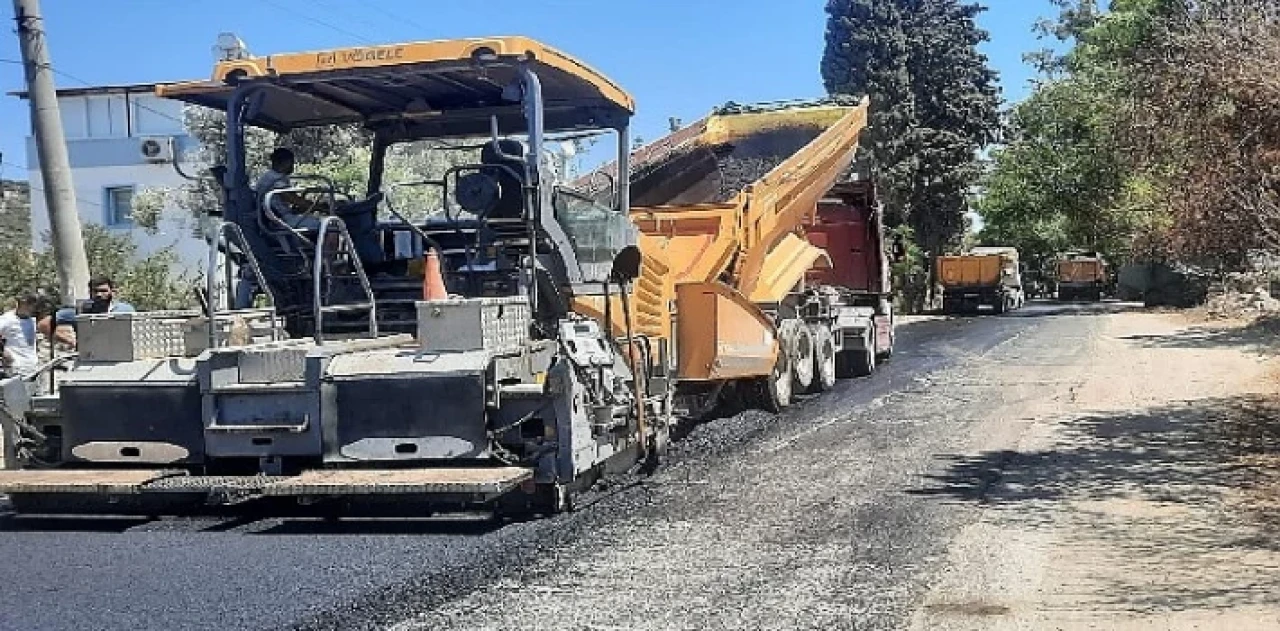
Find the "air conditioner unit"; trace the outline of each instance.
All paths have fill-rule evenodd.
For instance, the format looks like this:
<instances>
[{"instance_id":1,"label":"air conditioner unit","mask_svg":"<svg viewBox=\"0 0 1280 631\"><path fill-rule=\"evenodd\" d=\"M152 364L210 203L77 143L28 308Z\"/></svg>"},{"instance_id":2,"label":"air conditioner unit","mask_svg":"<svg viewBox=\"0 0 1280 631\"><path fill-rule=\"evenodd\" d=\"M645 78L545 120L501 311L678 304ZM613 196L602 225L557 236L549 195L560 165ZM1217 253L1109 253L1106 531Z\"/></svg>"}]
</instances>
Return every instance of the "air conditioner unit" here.
<instances>
[{"instance_id":1,"label":"air conditioner unit","mask_svg":"<svg viewBox=\"0 0 1280 631\"><path fill-rule=\"evenodd\" d=\"M144 137L140 139L139 150L141 157L148 162L168 162L173 160L173 143L171 137Z\"/></svg>"}]
</instances>

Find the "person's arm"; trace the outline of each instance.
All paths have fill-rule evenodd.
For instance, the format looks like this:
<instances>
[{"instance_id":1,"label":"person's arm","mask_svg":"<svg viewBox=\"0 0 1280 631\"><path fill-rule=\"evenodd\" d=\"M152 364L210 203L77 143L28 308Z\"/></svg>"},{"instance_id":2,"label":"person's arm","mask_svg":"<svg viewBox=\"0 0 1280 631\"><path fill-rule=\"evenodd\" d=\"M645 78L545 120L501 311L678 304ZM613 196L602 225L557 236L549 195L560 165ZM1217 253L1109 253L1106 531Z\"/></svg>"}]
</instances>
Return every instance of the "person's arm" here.
<instances>
[{"instance_id":1,"label":"person's arm","mask_svg":"<svg viewBox=\"0 0 1280 631\"><path fill-rule=\"evenodd\" d=\"M74 327L70 325L57 325L51 338L57 343L65 345L74 348L77 343L76 333Z\"/></svg>"},{"instance_id":2,"label":"person's arm","mask_svg":"<svg viewBox=\"0 0 1280 631\"><path fill-rule=\"evenodd\" d=\"M7 342L8 337L7 335L10 324L10 319L6 317L0 317L0 365L7 369L13 365L15 359L8 347Z\"/></svg>"},{"instance_id":3,"label":"person's arm","mask_svg":"<svg viewBox=\"0 0 1280 631\"><path fill-rule=\"evenodd\" d=\"M51 337L54 342L60 344L73 348L76 346L77 340L74 326L75 320L75 309L65 308L57 310L53 317L53 322L54 328Z\"/></svg>"}]
</instances>

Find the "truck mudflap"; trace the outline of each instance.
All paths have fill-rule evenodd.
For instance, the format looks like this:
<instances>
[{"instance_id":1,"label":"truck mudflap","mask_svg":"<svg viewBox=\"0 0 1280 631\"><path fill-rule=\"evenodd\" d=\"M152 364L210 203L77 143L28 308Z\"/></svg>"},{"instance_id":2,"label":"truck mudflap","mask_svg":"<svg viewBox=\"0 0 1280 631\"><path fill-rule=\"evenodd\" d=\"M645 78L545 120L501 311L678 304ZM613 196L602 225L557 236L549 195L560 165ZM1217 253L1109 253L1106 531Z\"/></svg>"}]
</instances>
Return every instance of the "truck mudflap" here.
<instances>
[{"instance_id":1,"label":"truck mudflap","mask_svg":"<svg viewBox=\"0 0 1280 631\"><path fill-rule=\"evenodd\" d=\"M38 470L0 471L0 494L25 494L152 495L179 493L219 493L234 489L242 494L281 497L361 495L454 495L499 496L532 479L535 470L521 467L490 467L452 468L439 467L414 469L355 469L307 471L295 476L194 476L178 470Z\"/></svg>"}]
</instances>

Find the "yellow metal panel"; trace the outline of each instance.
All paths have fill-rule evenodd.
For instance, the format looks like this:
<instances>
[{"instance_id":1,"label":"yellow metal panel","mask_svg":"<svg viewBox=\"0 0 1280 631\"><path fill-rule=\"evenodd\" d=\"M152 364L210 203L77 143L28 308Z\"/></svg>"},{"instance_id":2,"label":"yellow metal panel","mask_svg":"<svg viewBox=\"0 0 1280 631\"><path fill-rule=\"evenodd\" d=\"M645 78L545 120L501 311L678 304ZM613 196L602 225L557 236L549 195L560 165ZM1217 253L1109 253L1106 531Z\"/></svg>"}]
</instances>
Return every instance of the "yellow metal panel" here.
<instances>
[{"instance_id":1,"label":"yellow metal panel","mask_svg":"<svg viewBox=\"0 0 1280 631\"><path fill-rule=\"evenodd\" d=\"M707 118L703 135L701 141L705 144L712 145L724 143L739 138L771 129L799 126L831 127L856 108L841 106L825 106L800 109L784 109L771 111L724 115L714 115Z\"/></svg>"},{"instance_id":2,"label":"yellow metal panel","mask_svg":"<svg viewBox=\"0 0 1280 631\"><path fill-rule=\"evenodd\" d=\"M802 149L785 160L769 173L739 195L742 211L743 231L737 272L740 290L749 295L755 293L754 282L761 277L769 253L777 243L804 223L805 217L814 211L818 202L852 162L860 134L867 124L869 103L865 99L860 107L853 108L837 108L845 113L839 120ZM806 111L800 109L795 115L801 120Z\"/></svg>"},{"instance_id":3,"label":"yellow metal panel","mask_svg":"<svg viewBox=\"0 0 1280 631\"><path fill-rule=\"evenodd\" d=\"M676 282L709 282L718 278L727 267L734 253L738 240L738 208L728 204L709 204L695 206L647 208L634 209L631 215L641 233L640 246L643 252L661 252L668 262Z\"/></svg>"},{"instance_id":4,"label":"yellow metal panel","mask_svg":"<svg viewBox=\"0 0 1280 631\"><path fill-rule=\"evenodd\" d=\"M999 285L1001 278L1001 271L1003 264L1002 257L995 255L989 256L943 256L937 258L937 278L944 287L985 287Z\"/></svg>"},{"instance_id":5,"label":"yellow metal panel","mask_svg":"<svg viewBox=\"0 0 1280 631\"><path fill-rule=\"evenodd\" d=\"M653 339L669 339L671 335L671 320L670 305L674 298L674 286L670 269L661 252L646 252L642 259L641 275L632 285L631 307L633 332ZM604 300L602 296L578 296L573 301L574 312L593 318L599 322L604 323ZM626 334L626 324L620 296L613 294L610 307L611 329L615 336L621 337Z\"/></svg>"},{"instance_id":6,"label":"yellow metal panel","mask_svg":"<svg viewBox=\"0 0 1280 631\"><path fill-rule=\"evenodd\" d=\"M317 73L364 68L382 68L421 64L468 62L475 51L488 47L499 56L528 56L542 63L575 76L595 86L605 98L630 112L635 112L634 99L618 85L590 66L558 50L526 37L492 37L418 42L290 53L220 62L216 65L210 82L188 82L156 86L156 94L162 97L173 98L230 89L222 82L229 73L241 70L247 77L282 76Z\"/></svg>"},{"instance_id":7,"label":"yellow metal panel","mask_svg":"<svg viewBox=\"0 0 1280 631\"><path fill-rule=\"evenodd\" d=\"M1104 278L1103 267L1098 260L1070 260L1059 262L1059 281L1073 283L1093 282Z\"/></svg>"},{"instance_id":8,"label":"yellow metal panel","mask_svg":"<svg viewBox=\"0 0 1280 631\"><path fill-rule=\"evenodd\" d=\"M765 376L771 373L777 357L778 345L772 321L758 307L736 291L720 283L690 283L677 286L677 353L680 378L684 380L722 380Z\"/></svg>"},{"instance_id":9,"label":"yellow metal panel","mask_svg":"<svg viewBox=\"0 0 1280 631\"><path fill-rule=\"evenodd\" d=\"M831 263L830 258L825 251L812 245L804 239L794 234L789 234L767 255L759 278L752 284L753 290L749 297L753 303L779 303L804 278L805 274L817 264L823 264L829 267Z\"/></svg>"}]
</instances>

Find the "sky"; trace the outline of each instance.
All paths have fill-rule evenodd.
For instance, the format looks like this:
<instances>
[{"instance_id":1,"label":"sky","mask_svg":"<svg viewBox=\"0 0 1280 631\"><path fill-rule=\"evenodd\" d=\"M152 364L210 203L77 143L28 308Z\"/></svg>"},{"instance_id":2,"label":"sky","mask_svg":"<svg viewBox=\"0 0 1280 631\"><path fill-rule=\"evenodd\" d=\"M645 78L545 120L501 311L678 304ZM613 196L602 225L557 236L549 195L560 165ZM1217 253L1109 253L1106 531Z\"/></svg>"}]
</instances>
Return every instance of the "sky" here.
<instances>
[{"instance_id":1,"label":"sky","mask_svg":"<svg viewBox=\"0 0 1280 631\"><path fill-rule=\"evenodd\" d=\"M625 87L638 101L632 134L652 141L665 133L669 116L691 122L729 100L744 103L823 96L819 65L824 43L825 0L486 0L473 2L422 0L42 0L47 40L59 87L204 79L212 73L214 40L221 31L237 33L254 55L387 43L495 35L528 35L583 60ZM1021 56L1042 46L1031 29L1037 18L1051 14L1050 0L985 0L989 9L979 20L992 39L982 48L1000 74L1005 100L1013 102L1025 97L1031 73ZM0 139L4 178L25 179L25 138L30 132L26 102L6 94L23 88L19 46L11 21L0 37Z\"/></svg>"}]
</instances>

